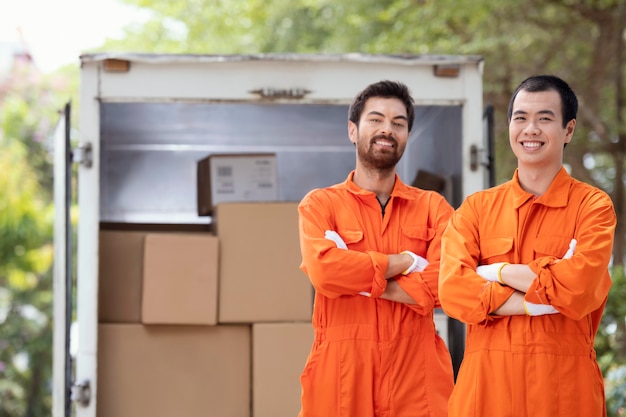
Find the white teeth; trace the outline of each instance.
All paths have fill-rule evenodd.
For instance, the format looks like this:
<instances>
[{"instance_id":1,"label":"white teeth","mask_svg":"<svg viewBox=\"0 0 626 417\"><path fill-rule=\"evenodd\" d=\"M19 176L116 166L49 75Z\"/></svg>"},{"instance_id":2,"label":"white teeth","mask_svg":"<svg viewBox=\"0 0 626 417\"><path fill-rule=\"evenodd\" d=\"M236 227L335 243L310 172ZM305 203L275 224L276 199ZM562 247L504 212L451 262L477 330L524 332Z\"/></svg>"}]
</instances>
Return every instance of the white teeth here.
<instances>
[{"instance_id":1,"label":"white teeth","mask_svg":"<svg viewBox=\"0 0 626 417\"><path fill-rule=\"evenodd\" d=\"M522 145L528 148L537 148L541 146L542 144L539 142L523 142Z\"/></svg>"}]
</instances>

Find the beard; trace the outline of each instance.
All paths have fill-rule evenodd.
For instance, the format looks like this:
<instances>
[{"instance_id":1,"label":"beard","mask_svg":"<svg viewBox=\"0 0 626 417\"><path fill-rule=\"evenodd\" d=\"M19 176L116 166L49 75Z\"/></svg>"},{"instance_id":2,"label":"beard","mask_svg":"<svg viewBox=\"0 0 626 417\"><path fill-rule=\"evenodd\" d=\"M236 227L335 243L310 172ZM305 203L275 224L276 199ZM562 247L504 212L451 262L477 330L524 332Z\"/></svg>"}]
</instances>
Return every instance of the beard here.
<instances>
[{"instance_id":1,"label":"beard","mask_svg":"<svg viewBox=\"0 0 626 417\"><path fill-rule=\"evenodd\" d=\"M393 170L399 161L403 153L404 149L400 149L398 143L393 137L385 135L376 135L368 141L366 139L359 136L357 147L357 156L364 167L378 171L386 171ZM395 146L388 148L384 148L380 149L374 146L377 139L384 139L388 141L393 142Z\"/></svg>"}]
</instances>

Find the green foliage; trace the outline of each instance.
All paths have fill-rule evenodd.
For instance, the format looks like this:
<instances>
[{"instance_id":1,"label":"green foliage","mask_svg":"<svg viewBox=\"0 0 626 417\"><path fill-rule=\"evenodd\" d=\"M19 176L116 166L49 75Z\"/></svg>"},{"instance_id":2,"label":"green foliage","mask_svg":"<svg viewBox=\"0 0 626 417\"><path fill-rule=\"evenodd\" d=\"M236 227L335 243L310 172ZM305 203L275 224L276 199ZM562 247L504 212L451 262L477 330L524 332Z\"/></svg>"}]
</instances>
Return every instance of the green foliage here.
<instances>
[{"instance_id":1,"label":"green foliage","mask_svg":"<svg viewBox=\"0 0 626 417\"><path fill-rule=\"evenodd\" d=\"M0 415L41 417L50 415L51 403L50 391L52 346L52 269L53 255L52 240L53 208L51 203L52 189L52 175L46 140L56 116L51 104L53 92L33 73L17 74L0 103L0 187L0 230L2 234L0 241L0 324L2 331L0 338Z\"/></svg>"},{"instance_id":2,"label":"green foliage","mask_svg":"<svg viewBox=\"0 0 626 417\"><path fill-rule=\"evenodd\" d=\"M610 370L606 378L607 409L608 417L616 417L623 416L626 409L626 365L617 366Z\"/></svg>"},{"instance_id":3,"label":"green foliage","mask_svg":"<svg viewBox=\"0 0 626 417\"><path fill-rule=\"evenodd\" d=\"M28 164L27 149L24 143L5 138L0 143L0 165L4 167L0 174L0 187L3 191L0 195L0 228L3 233L3 237L0 241L0 283L4 285L20 283L26 280L18 278L19 271L32 271L39 273L45 271L47 265L41 263L42 259L51 260L50 254L44 257L44 253L33 254L32 250L42 248L51 239L51 207L41 199L41 188L37 179L37 175Z\"/></svg>"},{"instance_id":4,"label":"green foliage","mask_svg":"<svg viewBox=\"0 0 626 417\"><path fill-rule=\"evenodd\" d=\"M623 302L626 297L626 274L623 266L615 266L610 270L613 282L609 295L602 321L595 340L595 346L598 362L605 378L608 413L610 417L619 417L618 409L626 407L626 306Z\"/></svg>"},{"instance_id":5,"label":"green foliage","mask_svg":"<svg viewBox=\"0 0 626 417\"><path fill-rule=\"evenodd\" d=\"M626 304L622 301L626 299L626 275L623 266L614 266L611 271L613 283L610 292L596 340L596 349L599 363L605 375L613 368L618 365L626 365Z\"/></svg>"},{"instance_id":6,"label":"green foliage","mask_svg":"<svg viewBox=\"0 0 626 417\"><path fill-rule=\"evenodd\" d=\"M0 229L4 235L0 242L0 324L2 328L0 343L0 415L16 416L21 415L44 416L49 413L50 399L46 384L50 377L52 292L51 206L41 199L42 193L34 171L29 167L24 144L16 140L4 137L0 142L0 187L3 191L0 195Z\"/></svg>"}]
</instances>

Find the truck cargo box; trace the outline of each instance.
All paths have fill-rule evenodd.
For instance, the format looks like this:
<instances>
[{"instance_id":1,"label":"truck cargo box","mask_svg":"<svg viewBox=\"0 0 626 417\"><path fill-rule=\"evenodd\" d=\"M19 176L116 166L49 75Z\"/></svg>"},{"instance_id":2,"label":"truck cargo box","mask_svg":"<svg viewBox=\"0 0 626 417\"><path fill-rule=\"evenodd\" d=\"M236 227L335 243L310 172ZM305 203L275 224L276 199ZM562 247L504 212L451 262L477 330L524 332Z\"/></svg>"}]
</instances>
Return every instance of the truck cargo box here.
<instances>
[{"instance_id":1,"label":"truck cargo box","mask_svg":"<svg viewBox=\"0 0 626 417\"><path fill-rule=\"evenodd\" d=\"M385 79L407 83L415 99L415 121L404 155L396 170L403 182L440 191L455 208L469 194L487 187L489 179L487 128L483 115L481 56L457 56L336 54L185 55L96 53L81 56L79 126L71 130L69 103L55 135L55 305L53 416L107 417L104 410L114 410L118 416L177 409L172 402L183 401L187 410L206 415L232 411L232 415L271 414L270 396L280 395L266 385L275 375L263 364L281 362L268 344L267 335L279 334L295 346L310 343L305 324L312 311L312 287L299 269L295 205L310 190L344 181L355 164L355 148L348 138L348 108L355 94L368 84ZM214 155L272 155L272 172L254 188L275 187L270 194L252 195L239 187L246 179L224 185L222 193L232 193L234 206L221 208L204 184L217 180L205 172L198 179L198 164ZM238 258L237 245L248 251L245 232L224 236L237 230L238 219L231 216L241 211L250 232L268 234L267 228L285 227L280 232L284 266L266 285L281 285L290 305L279 305L270 288L254 282L255 265ZM184 267L195 258L182 257L178 268L162 264L185 248L173 237L196 233L215 240L208 250L194 251L218 275L178 276L197 269ZM463 352L463 328L437 310L436 320L457 367ZM173 248L148 246L148 273L144 264L146 236L172 233ZM74 242L68 212L76 182L79 217ZM273 417L295 416L299 398L290 398L274 411ZM275 376L292 378L302 370L297 354ZM207 396L192 395L196 383L227 390L227 394ZM189 311L175 311L178 297L191 293ZM224 360L202 356L193 345L209 346L207 356L227 352ZM133 403L151 399L148 383L158 387L153 407ZM193 288L171 288L179 278L181 283L201 282L196 295ZM254 299L254 293L240 293L240 286L246 282L266 299ZM268 207L287 211L283 218L261 214ZM157 357L169 364L161 369L144 369ZM264 247L257 264L279 255ZM255 204L260 213L250 213L236 204ZM194 372L187 388L178 372ZM251 236L250 241L271 243L271 236ZM70 322L74 321L77 336L70 341ZM224 368L238 362L231 376ZM248 180L258 174L248 168ZM229 343L246 343L234 350ZM219 212L225 216L220 230Z\"/></svg>"}]
</instances>

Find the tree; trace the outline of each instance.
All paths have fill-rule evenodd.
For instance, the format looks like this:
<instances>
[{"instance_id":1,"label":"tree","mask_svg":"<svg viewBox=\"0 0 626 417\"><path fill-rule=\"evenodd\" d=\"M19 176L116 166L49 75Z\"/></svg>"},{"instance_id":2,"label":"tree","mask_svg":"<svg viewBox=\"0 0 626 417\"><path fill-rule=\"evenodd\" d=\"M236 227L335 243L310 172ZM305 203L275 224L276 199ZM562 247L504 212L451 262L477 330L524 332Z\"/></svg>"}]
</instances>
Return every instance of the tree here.
<instances>
[{"instance_id":1,"label":"tree","mask_svg":"<svg viewBox=\"0 0 626 417\"><path fill-rule=\"evenodd\" d=\"M51 313L52 309L51 278L52 251L51 240L51 206L41 199L42 192L35 173L28 164L27 149L21 142L4 136L0 142L0 187L3 191L0 195L0 228L3 232L3 237L0 241L0 320L2 324L2 336L0 340L0 362L2 369L0 380L0 414L11 416L45 416L49 411L50 404L48 382L51 377L50 359L52 336ZM18 103L7 103L3 108L3 114L23 111Z\"/></svg>"},{"instance_id":2,"label":"tree","mask_svg":"<svg viewBox=\"0 0 626 417\"><path fill-rule=\"evenodd\" d=\"M53 221L51 160L47 140L58 115L59 104L70 89L64 74L44 77L26 62L16 62L9 82L3 83L0 93L0 187L0 228L2 235L0 242L0 324L2 331L0 338L0 416L49 417L51 408L52 308L52 267L53 257L52 234Z\"/></svg>"}]
</instances>

